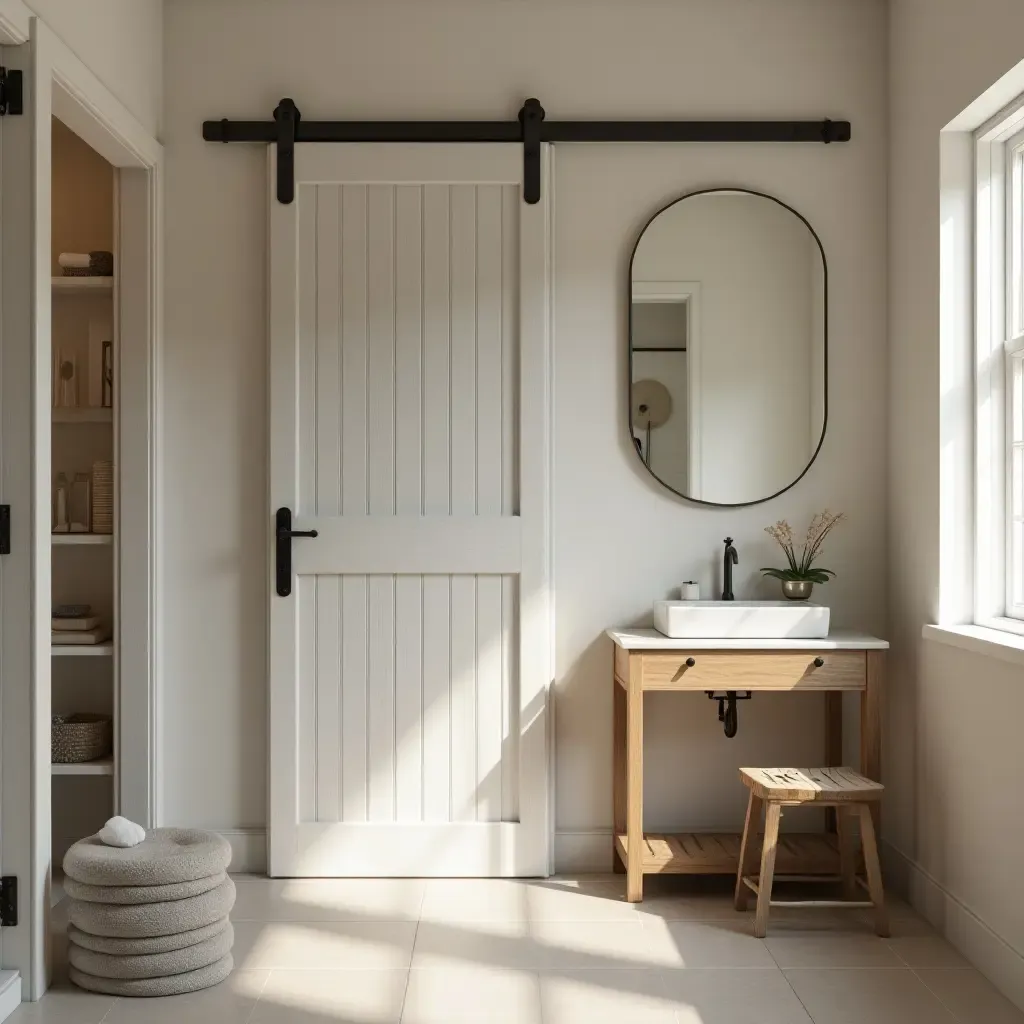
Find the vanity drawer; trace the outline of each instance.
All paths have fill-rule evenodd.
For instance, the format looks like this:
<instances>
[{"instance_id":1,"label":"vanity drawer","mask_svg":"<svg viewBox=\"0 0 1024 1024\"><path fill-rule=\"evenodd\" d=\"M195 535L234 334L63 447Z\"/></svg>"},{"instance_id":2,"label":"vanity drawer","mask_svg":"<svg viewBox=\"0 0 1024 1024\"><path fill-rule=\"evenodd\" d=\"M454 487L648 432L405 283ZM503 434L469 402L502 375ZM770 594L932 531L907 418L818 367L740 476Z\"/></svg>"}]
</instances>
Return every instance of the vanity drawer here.
<instances>
[{"instance_id":1,"label":"vanity drawer","mask_svg":"<svg viewBox=\"0 0 1024 1024\"><path fill-rule=\"evenodd\" d=\"M864 651L744 651L728 652L683 649L669 653L645 653L642 657L642 685L644 690L864 690L866 678L866 659Z\"/></svg>"}]
</instances>

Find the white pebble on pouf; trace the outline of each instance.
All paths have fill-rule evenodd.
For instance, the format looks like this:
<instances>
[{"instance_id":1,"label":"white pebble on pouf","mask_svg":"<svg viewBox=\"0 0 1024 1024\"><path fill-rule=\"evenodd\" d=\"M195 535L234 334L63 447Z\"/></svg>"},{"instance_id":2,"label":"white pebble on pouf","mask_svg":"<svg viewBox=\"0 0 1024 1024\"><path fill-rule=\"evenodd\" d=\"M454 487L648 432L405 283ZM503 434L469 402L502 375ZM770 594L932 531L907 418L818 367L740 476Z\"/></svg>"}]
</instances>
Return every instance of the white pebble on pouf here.
<instances>
[{"instance_id":1,"label":"white pebble on pouf","mask_svg":"<svg viewBox=\"0 0 1024 1024\"><path fill-rule=\"evenodd\" d=\"M111 847L94 835L71 846L63 860L69 898L69 958L71 982L89 991L128 996L160 996L196 991L220 983L232 969L233 930L227 917L235 902L235 886L226 873L231 858L231 846L219 835L199 830L157 829L147 832L144 840L133 847Z\"/></svg>"},{"instance_id":2,"label":"white pebble on pouf","mask_svg":"<svg viewBox=\"0 0 1024 1024\"><path fill-rule=\"evenodd\" d=\"M162 828L150 830L142 844L128 848L107 847L96 835L80 840L69 849L64 859L64 871L70 877L85 884L126 886L166 884L189 881L217 874L227 869L231 856L231 845L218 834L199 830Z\"/></svg>"}]
</instances>

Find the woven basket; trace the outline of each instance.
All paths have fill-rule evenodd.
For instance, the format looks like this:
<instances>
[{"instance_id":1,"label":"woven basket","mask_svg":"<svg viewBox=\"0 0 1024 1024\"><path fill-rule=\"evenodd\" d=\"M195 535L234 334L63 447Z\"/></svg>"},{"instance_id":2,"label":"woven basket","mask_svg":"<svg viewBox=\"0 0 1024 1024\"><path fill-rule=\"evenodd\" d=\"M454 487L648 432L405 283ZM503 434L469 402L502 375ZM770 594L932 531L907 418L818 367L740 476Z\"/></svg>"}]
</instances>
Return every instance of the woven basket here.
<instances>
[{"instance_id":1,"label":"woven basket","mask_svg":"<svg viewBox=\"0 0 1024 1024\"><path fill-rule=\"evenodd\" d=\"M113 530L113 465L108 459L93 463L91 482L91 531L98 534L111 534Z\"/></svg>"},{"instance_id":2,"label":"woven basket","mask_svg":"<svg viewBox=\"0 0 1024 1024\"><path fill-rule=\"evenodd\" d=\"M92 714L53 715L51 729L51 759L53 763L80 763L95 760L109 755L112 750L112 719L108 716Z\"/></svg>"}]
</instances>

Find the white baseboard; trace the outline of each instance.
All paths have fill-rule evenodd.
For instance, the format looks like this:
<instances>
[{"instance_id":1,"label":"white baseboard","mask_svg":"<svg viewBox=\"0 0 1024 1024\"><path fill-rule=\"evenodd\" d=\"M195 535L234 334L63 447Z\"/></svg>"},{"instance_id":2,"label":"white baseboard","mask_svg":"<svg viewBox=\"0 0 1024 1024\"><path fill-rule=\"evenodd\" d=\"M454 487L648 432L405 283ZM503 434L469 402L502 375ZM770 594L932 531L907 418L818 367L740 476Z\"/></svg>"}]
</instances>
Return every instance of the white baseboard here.
<instances>
[{"instance_id":1,"label":"white baseboard","mask_svg":"<svg viewBox=\"0 0 1024 1024\"><path fill-rule=\"evenodd\" d=\"M214 830L229 842L232 848L232 857L229 869L230 873L266 874L267 866L267 837L265 828L235 828Z\"/></svg>"},{"instance_id":2,"label":"white baseboard","mask_svg":"<svg viewBox=\"0 0 1024 1024\"><path fill-rule=\"evenodd\" d=\"M19 972L15 970L2 970L0 974L0 1021L4 1020L9 1016L22 1004L22 984Z\"/></svg>"},{"instance_id":3,"label":"white baseboard","mask_svg":"<svg viewBox=\"0 0 1024 1024\"><path fill-rule=\"evenodd\" d=\"M909 903L1017 1007L1024 1011L1024 954L1013 947L921 867L894 847L887 845L886 856L887 884L897 891L904 887Z\"/></svg>"},{"instance_id":4,"label":"white baseboard","mask_svg":"<svg viewBox=\"0 0 1024 1024\"><path fill-rule=\"evenodd\" d=\"M579 831L558 831L555 835L555 871L561 873L587 873L612 871L611 829ZM219 829L215 830L231 843L233 853L229 871L233 873L266 874L267 865L266 829Z\"/></svg>"},{"instance_id":5,"label":"white baseboard","mask_svg":"<svg viewBox=\"0 0 1024 1024\"><path fill-rule=\"evenodd\" d=\"M613 865L612 829L594 829L592 830L560 830L555 832L554 848L555 852L555 872L561 874L611 872Z\"/></svg>"}]
</instances>

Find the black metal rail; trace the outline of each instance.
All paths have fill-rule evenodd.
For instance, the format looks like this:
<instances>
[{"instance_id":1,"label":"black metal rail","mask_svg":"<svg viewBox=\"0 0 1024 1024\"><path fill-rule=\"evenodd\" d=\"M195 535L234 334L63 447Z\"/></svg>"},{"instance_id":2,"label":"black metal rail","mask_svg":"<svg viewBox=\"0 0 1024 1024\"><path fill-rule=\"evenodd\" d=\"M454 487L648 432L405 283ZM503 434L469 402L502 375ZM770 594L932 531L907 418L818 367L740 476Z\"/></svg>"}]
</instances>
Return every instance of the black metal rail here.
<instances>
[{"instance_id":1,"label":"black metal rail","mask_svg":"<svg viewBox=\"0 0 1024 1024\"><path fill-rule=\"evenodd\" d=\"M485 143L521 143L524 148L524 201L533 204L540 199L540 146L541 142L610 143L634 142L745 143L831 143L851 140L851 122L827 120L753 121L547 121L539 100L528 98L514 121L303 121L295 102L285 97L275 109L272 121L234 121L227 119L204 121L202 130L205 141L228 143L276 143L278 147L278 201L288 204L294 199L294 143L344 142Z\"/></svg>"}]
</instances>

